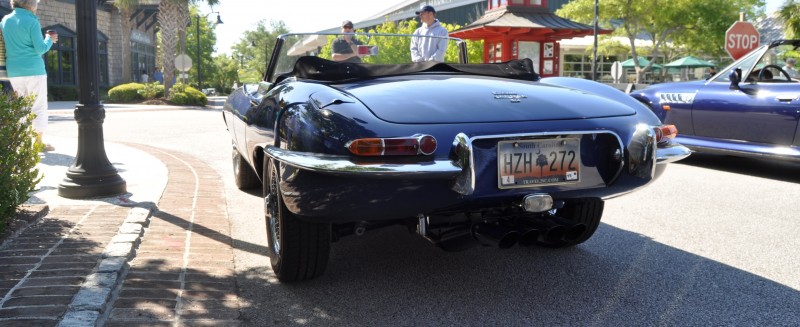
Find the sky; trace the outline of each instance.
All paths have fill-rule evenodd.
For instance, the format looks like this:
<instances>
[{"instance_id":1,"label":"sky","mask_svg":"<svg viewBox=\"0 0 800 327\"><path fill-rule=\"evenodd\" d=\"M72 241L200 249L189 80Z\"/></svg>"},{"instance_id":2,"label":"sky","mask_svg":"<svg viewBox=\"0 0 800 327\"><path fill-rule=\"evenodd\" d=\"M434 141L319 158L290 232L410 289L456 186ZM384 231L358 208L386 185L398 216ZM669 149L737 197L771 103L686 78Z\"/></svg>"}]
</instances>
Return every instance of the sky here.
<instances>
[{"instance_id":1,"label":"sky","mask_svg":"<svg viewBox=\"0 0 800 327\"><path fill-rule=\"evenodd\" d=\"M218 11L223 24L216 27L217 38L216 53L231 53L230 49L240 38L240 33L247 30L254 30L260 20L265 20L268 27L270 21L277 21L282 20L292 32L313 32L336 27L344 20L360 21L403 1L401 0L298 0L291 1L283 0L219 0L220 4L214 7L212 11ZM772 12L778 10L785 0L766 0L766 12ZM205 4L200 8L201 14L211 13L212 9ZM216 18L214 14L208 16L211 21Z\"/></svg>"},{"instance_id":2,"label":"sky","mask_svg":"<svg viewBox=\"0 0 800 327\"><path fill-rule=\"evenodd\" d=\"M241 32L254 29L260 20L265 20L267 27L270 21L283 21L292 32L314 32L326 29L338 27L342 21L347 20L358 22L379 12L401 2L401 0L320 0L315 1L299 0L290 1L264 0L219 0L220 4L213 7L214 11L218 11L223 24L217 25L216 30L217 39L216 52L230 54L232 46L239 41ZM212 11L206 4L199 9L202 15L207 14ZM216 18L215 14L210 14L208 19L213 22Z\"/></svg>"}]
</instances>

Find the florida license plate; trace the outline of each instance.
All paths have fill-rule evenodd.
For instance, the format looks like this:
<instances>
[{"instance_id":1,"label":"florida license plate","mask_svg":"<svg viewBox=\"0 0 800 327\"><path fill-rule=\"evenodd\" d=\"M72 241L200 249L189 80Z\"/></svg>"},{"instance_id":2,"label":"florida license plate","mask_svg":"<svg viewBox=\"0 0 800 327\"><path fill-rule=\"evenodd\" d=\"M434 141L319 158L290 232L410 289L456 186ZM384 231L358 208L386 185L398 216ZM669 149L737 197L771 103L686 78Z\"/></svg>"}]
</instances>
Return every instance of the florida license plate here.
<instances>
[{"instance_id":1,"label":"florida license plate","mask_svg":"<svg viewBox=\"0 0 800 327\"><path fill-rule=\"evenodd\" d=\"M500 189L516 188L568 183L576 183L580 181L580 140L576 138L561 138L557 139L547 139L504 141L498 142L498 185Z\"/></svg>"}]
</instances>

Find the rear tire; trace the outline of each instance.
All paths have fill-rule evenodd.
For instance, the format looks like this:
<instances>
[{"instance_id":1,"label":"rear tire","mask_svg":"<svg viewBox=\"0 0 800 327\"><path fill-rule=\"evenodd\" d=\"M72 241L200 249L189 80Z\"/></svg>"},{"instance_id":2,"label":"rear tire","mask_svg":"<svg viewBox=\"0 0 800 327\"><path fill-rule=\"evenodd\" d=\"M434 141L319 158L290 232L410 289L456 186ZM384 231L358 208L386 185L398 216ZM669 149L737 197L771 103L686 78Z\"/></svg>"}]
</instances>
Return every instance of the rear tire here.
<instances>
[{"instance_id":1,"label":"rear tire","mask_svg":"<svg viewBox=\"0 0 800 327\"><path fill-rule=\"evenodd\" d=\"M255 172L241 155L235 146L232 148L232 163L236 187L242 190L253 189L260 185L260 180Z\"/></svg>"},{"instance_id":2,"label":"rear tire","mask_svg":"<svg viewBox=\"0 0 800 327\"><path fill-rule=\"evenodd\" d=\"M331 224L326 224L305 222L297 218L289 211L284 203L279 185L280 178L277 161L265 160L264 169L264 181L263 188L266 226L267 230L269 255L272 269L279 280L283 282L289 282L306 280L321 276L325 271L329 257L331 240Z\"/></svg>"},{"instance_id":3,"label":"rear tire","mask_svg":"<svg viewBox=\"0 0 800 327\"><path fill-rule=\"evenodd\" d=\"M552 248L561 248L574 246L582 243L591 238L598 227L604 210L604 201L597 198L587 198L569 202L562 208L557 211L556 215L574 222L586 225L586 230L579 236L572 240L562 240L555 242L540 245Z\"/></svg>"}]
</instances>

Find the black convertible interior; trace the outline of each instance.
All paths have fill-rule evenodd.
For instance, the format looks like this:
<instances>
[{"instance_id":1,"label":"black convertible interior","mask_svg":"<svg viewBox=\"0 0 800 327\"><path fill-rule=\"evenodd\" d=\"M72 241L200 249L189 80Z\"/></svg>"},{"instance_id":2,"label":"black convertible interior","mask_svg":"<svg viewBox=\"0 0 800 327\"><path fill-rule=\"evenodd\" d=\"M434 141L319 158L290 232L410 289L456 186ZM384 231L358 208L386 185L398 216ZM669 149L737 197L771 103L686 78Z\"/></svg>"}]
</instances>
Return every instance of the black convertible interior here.
<instances>
[{"instance_id":1,"label":"black convertible interior","mask_svg":"<svg viewBox=\"0 0 800 327\"><path fill-rule=\"evenodd\" d=\"M427 72L448 72L508 78L521 80L538 81L541 77L534 71L532 61L527 58L499 63L477 64L461 64L430 62L423 62L403 64L370 64L333 61L314 56L303 56L297 60L291 72L277 76L275 83L292 76L302 79L306 79L331 82L344 82L369 78L393 76Z\"/></svg>"}]
</instances>

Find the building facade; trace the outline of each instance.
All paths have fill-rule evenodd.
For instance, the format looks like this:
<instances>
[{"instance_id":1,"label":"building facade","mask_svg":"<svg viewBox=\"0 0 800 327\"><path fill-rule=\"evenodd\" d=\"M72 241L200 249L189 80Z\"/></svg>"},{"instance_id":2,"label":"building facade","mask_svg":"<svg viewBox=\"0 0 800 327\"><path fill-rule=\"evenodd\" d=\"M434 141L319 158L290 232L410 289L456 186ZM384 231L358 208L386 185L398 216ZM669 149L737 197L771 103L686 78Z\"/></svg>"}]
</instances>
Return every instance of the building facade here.
<instances>
[{"instance_id":1,"label":"building facade","mask_svg":"<svg viewBox=\"0 0 800 327\"><path fill-rule=\"evenodd\" d=\"M100 74L99 86L104 89L124 82L140 80L142 72L152 73L156 62L156 22L157 3L142 6L129 12L125 16L115 7L104 0L97 10L98 67ZM77 94L78 80L77 47L76 18L75 0L41 0L38 6L37 12L43 32L47 30L56 30L59 35L59 40L44 57L48 76L51 99L70 98L73 93ZM12 11L9 0L0 0L0 16L4 16Z\"/></svg>"}]
</instances>

